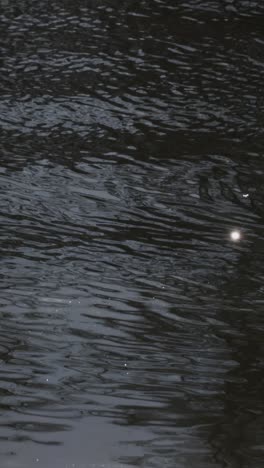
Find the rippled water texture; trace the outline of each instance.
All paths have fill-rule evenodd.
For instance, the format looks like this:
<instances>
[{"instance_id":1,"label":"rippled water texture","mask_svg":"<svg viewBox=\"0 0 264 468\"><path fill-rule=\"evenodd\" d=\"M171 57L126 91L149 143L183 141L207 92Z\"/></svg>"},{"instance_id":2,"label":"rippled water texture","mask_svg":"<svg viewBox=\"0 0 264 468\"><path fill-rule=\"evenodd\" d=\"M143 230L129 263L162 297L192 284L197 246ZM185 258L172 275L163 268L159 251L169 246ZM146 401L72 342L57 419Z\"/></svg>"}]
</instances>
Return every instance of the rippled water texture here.
<instances>
[{"instance_id":1,"label":"rippled water texture","mask_svg":"<svg viewBox=\"0 0 264 468\"><path fill-rule=\"evenodd\" d=\"M0 172L1 277L0 290L0 458L2 467L76 467L213 468L217 467L262 468L264 456L263 338L264 328L264 181L264 97L264 6L262 1L224 0L155 0L151 1L79 0L0 0L0 38L1 48L0 93L1 155ZM237 228L243 237L237 242L231 240L230 232Z\"/></svg>"}]
</instances>

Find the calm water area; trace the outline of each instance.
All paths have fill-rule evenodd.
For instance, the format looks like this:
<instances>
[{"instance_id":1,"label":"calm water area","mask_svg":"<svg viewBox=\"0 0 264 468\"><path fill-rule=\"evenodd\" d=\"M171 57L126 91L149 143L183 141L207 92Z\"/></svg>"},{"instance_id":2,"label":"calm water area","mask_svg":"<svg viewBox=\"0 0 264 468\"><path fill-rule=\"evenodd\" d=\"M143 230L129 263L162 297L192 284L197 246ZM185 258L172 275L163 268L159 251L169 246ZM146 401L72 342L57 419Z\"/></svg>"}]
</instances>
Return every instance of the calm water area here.
<instances>
[{"instance_id":1,"label":"calm water area","mask_svg":"<svg viewBox=\"0 0 264 468\"><path fill-rule=\"evenodd\" d=\"M0 0L0 421L0 467L11 468L264 468L264 54L264 2L250 0ZM241 237L235 242L229 235L237 229Z\"/></svg>"}]
</instances>

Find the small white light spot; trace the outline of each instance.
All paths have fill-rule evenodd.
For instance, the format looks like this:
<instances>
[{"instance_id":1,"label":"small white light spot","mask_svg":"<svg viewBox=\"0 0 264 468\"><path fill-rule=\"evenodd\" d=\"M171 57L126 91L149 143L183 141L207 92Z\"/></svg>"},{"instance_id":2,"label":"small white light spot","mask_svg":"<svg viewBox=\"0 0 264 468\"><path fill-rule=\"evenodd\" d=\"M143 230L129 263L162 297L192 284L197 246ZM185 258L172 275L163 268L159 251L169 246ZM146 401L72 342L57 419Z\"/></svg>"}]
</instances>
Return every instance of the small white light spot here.
<instances>
[{"instance_id":1,"label":"small white light spot","mask_svg":"<svg viewBox=\"0 0 264 468\"><path fill-rule=\"evenodd\" d=\"M240 231L236 230L235 230L231 232L230 235L232 241L239 241L241 239L241 235Z\"/></svg>"},{"instance_id":2,"label":"small white light spot","mask_svg":"<svg viewBox=\"0 0 264 468\"><path fill-rule=\"evenodd\" d=\"M243 198L248 198L249 197L249 193L245 193L247 194L243 194Z\"/></svg>"}]
</instances>

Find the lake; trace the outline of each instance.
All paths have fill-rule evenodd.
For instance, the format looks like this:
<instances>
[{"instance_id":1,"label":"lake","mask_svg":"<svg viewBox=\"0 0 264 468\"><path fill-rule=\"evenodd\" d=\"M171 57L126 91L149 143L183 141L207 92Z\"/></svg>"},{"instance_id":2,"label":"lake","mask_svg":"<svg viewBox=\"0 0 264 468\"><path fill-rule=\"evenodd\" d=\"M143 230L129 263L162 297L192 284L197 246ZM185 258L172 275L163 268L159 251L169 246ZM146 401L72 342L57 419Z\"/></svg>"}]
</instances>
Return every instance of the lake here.
<instances>
[{"instance_id":1,"label":"lake","mask_svg":"<svg viewBox=\"0 0 264 468\"><path fill-rule=\"evenodd\" d=\"M263 2L240 0L142 0L64 0L0 0L0 39L1 48L0 93L1 160L0 165L0 338L0 461L5 468L137 468L262 468L264 455L263 396L264 366L264 125L264 55Z\"/></svg>"}]
</instances>

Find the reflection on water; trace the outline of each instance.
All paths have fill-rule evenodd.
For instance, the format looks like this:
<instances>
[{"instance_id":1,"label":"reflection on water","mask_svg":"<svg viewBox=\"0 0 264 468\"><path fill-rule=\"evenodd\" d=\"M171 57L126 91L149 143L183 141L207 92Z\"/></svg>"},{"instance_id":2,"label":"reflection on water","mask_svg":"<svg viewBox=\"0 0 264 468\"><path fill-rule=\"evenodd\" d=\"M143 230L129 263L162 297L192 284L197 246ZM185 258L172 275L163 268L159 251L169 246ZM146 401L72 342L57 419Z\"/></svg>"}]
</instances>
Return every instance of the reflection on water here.
<instances>
[{"instance_id":1,"label":"reflection on water","mask_svg":"<svg viewBox=\"0 0 264 468\"><path fill-rule=\"evenodd\" d=\"M231 1L165 1L143 2L87 1L0 1L1 60L0 89L1 159L0 172L1 271L0 384L1 403L0 456L4 467L88 466L131 467L261 467L263 458L263 279L264 216L263 155L263 6L261 2Z\"/></svg>"}]
</instances>

